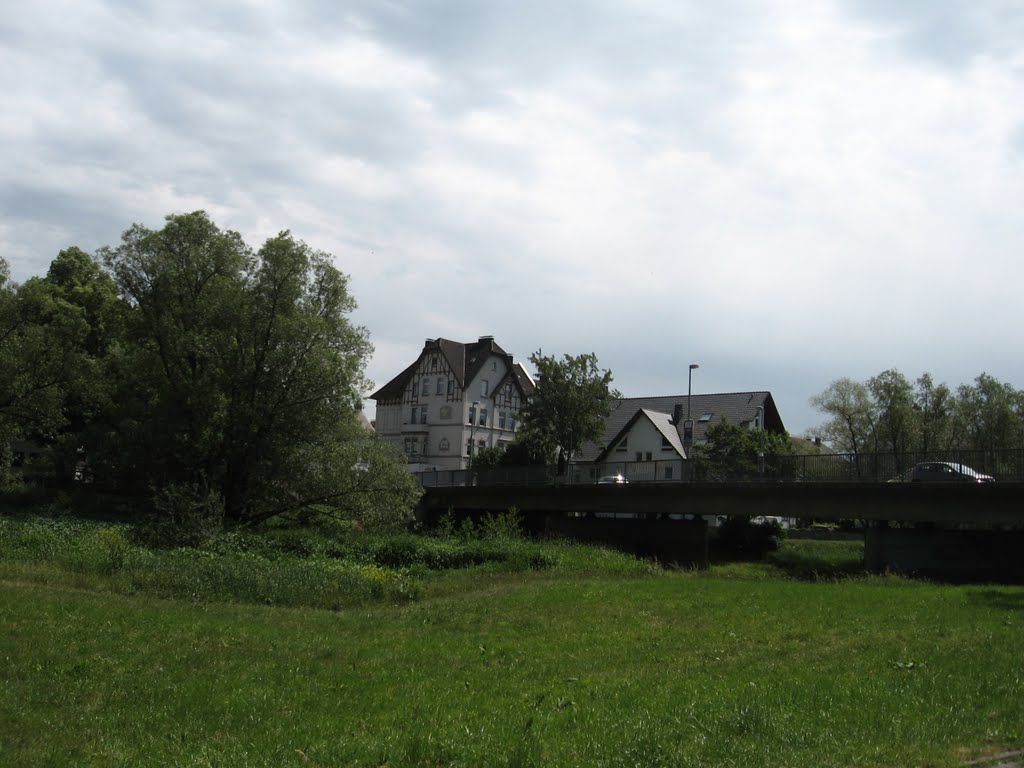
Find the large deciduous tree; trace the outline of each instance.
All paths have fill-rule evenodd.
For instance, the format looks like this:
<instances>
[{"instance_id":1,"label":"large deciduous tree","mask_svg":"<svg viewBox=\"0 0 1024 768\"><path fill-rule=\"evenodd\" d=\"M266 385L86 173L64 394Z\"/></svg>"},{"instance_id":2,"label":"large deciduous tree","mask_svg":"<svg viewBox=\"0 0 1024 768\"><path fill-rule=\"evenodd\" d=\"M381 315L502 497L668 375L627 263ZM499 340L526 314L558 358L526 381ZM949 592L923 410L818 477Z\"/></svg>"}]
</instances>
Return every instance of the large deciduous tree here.
<instances>
[{"instance_id":1,"label":"large deciduous tree","mask_svg":"<svg viewBox=\"0 0 1024 768\"><path fill-rule=\"evenodd\" d=\"M938 449L949 449L952 445L953 434L951 422L953 403L952 393L945 383L936 384L930 373L925 373L916 380L916 388L914 394L914 407L917 414L917 448L925 452Z\"/></svg>"},{"instance_id":2,"label":"large deciduous tree","mask_svg":"<svg viewBox=\"0 0 1024 768\"><path fill-rule=\"evenodd\" d=\"M7 444L20 437L49 448L68 422L67 403L75 381L83 378L87 364L86 344L89 332L88 318L80 307L70 301L46 279L35 277L18 286L10 282L7 266L0 267L0 442Z\"/></svg>"},{"instance_id":3,"label":"large deciduous tree","mask_svg":"<svg viewBox=\"0 0 1024 768\"><path fill-rule=\"evenodd\" d=\"M537 372L537 389L524 408L522 426L517 442L526 446L534 460L547 461L557 455L561 466L587 441L597 441L602 435L605 422L610 412L611 401L620 395L612 387L612 371L600 369L596 354L564 355L561 359L544 355L539 351L529 357Z\"/></svg>"},{"instance_id":4,"label":"large deciduous tree","mask_svg":"<svg viewBox=\"0 0 1024 768\"><path fill-rule=\"evenodd\" d=\"M948 450L971 450L994 451L1024 448L1024 392L983 373L977 377L972 385L959 385L954 394L946 384L936 384L930 374L924 373L913 385L897 370L887 370L863 383L844 378L834 381L825 391L811 399L811 404L830 417L820 429L827 442L838 451L854 454L871 451L885 452L900 456L912 452L927 453Z\"/></svg>"},{"instance_id":5,"label":"large deciduous tree","mask_svg":"<svg viewBox=\"0 0 1024 768\"><path fill-rule=\"evenodd\" d=\"M873 431L873 408L868 386L846 377L832 381L823 392L811 398L811 405L826 415L828 419L821 427L822 436L826 442L839 451L856 455L864 451Z\"/></svg>"},{"instance_id":6,"label":"large deciduous tree","mask_svg":"<svg viewBox=\"0 0 1024 768\"><path fill-rule=\"evenodd\" d=\"M903 374L891 368L867 380L867 386L874 404L872 422L874 430L873 439L873 447L876 452L886 452L899 455L911 450L914 446L917 419L914 410L913 387Z\"/></svg>"},{"instance_id":7,"label":"large deciduous tree","mask_svg":"<svg viewBox=\"0 0 1024 768\"><path fill-rule=\"evenodd\" d=\"M222 231L202 212L167 217L166 226L156 231L137 225L127 231L120 246L103 250L103 257L131 309L124 353L114 364L120 379L119 400L123 405L117 450L107 457L108 466L124 482L155 487L177 484L197 489L198 496L219 495L227 524L249 525L316 504L345 509L365 517L368 506L408 511L417 494L411 478L394 470L392 453L357 421L362 392L369 387L363 371L371 348L366 331L348 319L356 304L348 290L348 278L332 265L329 257L282 231L254 253L235 232Z\"/></svg>"},{"instance_id":8,"label":"large deciduous tree","mask_svg":"<svg viewBox=\"0 0 1024 768\"><path fill-rule=\"evenodd\" d=\"M703 480L728 481L787 477L793 473L793 464L785 460L793 454L792 444L788 435L775 433L760 429L747 429L725 421L721 421L708 428L706 443L697 447L695 454L698 477Z\"/></svg>"}]
</instances>

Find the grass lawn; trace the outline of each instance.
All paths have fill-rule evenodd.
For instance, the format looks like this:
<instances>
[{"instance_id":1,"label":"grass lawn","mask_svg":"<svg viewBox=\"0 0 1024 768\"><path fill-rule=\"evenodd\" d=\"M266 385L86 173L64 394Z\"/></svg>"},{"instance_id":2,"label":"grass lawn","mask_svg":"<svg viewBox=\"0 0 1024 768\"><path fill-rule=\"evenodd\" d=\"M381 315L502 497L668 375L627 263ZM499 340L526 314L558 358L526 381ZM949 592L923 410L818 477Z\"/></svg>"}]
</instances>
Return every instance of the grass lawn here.
<instances>
[{"instance_id":1,"label":"grass lawn","mask_svg":"<svg viewBox=\"0 0 1024 768\"><path fill-rule=\"evenodd\" d=\"M7 565L0 572L0 763L4 766L590 766L954 766L971 757L1024 745L1024 587L934 585L891 578L792 578L800 562L827 568L856 554L849 543L788 542L770 563L722 565L707 572L606 573L571 567L507 573L471 568L432 574L418 600L324 610L166 599L81 588Z\"/></svg>"}]
</instances>

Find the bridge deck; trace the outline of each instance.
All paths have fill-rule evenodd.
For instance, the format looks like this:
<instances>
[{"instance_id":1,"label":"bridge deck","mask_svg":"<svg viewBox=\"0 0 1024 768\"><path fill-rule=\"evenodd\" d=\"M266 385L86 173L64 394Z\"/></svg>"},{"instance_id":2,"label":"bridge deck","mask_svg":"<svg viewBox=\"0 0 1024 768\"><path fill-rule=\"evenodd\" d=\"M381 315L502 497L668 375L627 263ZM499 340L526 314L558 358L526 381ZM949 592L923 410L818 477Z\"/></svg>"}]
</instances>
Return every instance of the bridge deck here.
<instances>
[{"instance_id":1,"label":"bridge deck","mask_svg":"<svg viewBox=\"0 0 1024 768\"><path fill-rule=\"evenodd\" d=\"M612 512L651 515L683 514L790 517L823 520L859 519L863 520L1024 525L1024 482L980 484L939 483L827 483L706 483L532 486L503 486L499 485L426 488L421 505L427 512L454 510L502 512L514 506L524 515L568 513Z\"/></svg>"}]
</instances>

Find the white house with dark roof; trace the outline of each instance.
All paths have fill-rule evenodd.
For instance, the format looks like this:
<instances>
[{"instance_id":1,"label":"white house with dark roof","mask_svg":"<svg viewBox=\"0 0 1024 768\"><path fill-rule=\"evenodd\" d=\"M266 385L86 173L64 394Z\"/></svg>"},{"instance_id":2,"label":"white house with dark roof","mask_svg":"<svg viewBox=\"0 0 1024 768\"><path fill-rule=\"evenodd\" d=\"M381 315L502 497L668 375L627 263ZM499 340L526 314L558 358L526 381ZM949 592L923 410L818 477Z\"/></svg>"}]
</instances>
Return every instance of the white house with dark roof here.
<instances>
[{"instance_id":1,"label":"white house with dark roof","mask_svg":"<svg viewBox=\"0 0 1024 768\"><path fill-rule=\"evenodd\" d=\"M520 411L536 387L525 368L499 346L491 336L482 336L476 342L462 343L441 338L427 339L418 359L370 397L377 402L375 427L378 434L404 452L410 464L419 469L461 469L467 467L471 456L483 448L506 445L514 439L520 420Z\"/></svg>"},{"instance_id":2,"label":"white house with dark roof","mask_svg":"<svg viewBox=\"0 0 1024 768\"><path fill-rule=\"evenodd\" d=\"M585 444L572 461L580 472L595 476L620 471L626 474L627 479L662 480L682 479L684 470L684 463L691 455L693 447L706 442L708 429L716 423L725 422L747 429L762 429L783 434L785 429L771 394L765 391L751 392L630 398L614 400L601 438L598 442ZM688 411L693 424L692 435L687 432Z\"/></svg>"}]
</instances>

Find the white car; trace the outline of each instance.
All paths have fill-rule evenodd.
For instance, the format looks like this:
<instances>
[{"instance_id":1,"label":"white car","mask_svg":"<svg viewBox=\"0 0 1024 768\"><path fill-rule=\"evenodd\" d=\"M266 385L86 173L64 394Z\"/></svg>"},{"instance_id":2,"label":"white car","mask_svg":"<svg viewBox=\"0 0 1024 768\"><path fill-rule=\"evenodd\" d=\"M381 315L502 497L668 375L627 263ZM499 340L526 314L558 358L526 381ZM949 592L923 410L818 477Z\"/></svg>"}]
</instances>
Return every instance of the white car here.
<instances>
[{"instance_id":1,"label":"white car","mask_svg":"<svg viewBox=\"0 0 1024 768\"><path fill-rule=\"evenodd\" d=\"M628 482L621 473L614 475L602 476L597 480L597 484L627 484Z\"/></svg>"}]
</instances>

